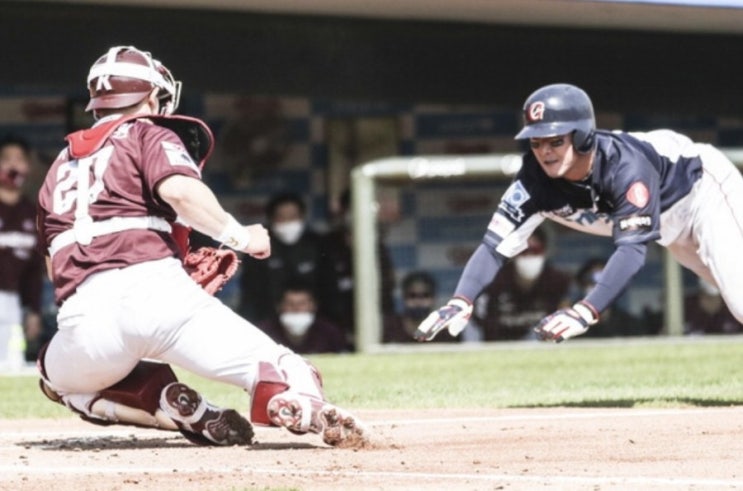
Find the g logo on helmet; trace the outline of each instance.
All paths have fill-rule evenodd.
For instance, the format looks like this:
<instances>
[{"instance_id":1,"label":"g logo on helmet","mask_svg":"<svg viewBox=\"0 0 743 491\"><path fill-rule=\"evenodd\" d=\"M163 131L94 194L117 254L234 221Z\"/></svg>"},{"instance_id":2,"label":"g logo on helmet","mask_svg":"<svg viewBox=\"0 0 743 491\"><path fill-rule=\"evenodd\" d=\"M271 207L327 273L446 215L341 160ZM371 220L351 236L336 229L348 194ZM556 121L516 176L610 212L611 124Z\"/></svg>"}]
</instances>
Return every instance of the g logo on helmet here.
<instances>
[{"instance_id":1,"label":"g logo on helmet","mask_svg":"<svg viewBox=\"0 0 743 491\"><path fill-rule=\"evenodd\" d=\"M544 116L545 104L540 101L531 104L528 109L527 114L528 120L532 122L542 120Z\"/></svg>"}]
</instances>

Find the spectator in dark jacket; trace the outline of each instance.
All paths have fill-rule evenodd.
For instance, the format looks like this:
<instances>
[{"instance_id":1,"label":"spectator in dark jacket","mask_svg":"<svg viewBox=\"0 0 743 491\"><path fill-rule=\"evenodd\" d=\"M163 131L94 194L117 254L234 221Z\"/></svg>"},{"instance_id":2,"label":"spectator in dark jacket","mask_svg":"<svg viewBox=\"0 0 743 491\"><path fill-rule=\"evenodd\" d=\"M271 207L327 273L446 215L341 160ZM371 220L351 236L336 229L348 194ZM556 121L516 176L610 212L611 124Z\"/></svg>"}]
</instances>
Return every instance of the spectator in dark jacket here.
<instances>
[{"instance_id":1,"label":"spectator in dark jacket","mask_svg":"<svg viewBox=\"0 0 743 491\"><path fill-rule=\"evenodd\" d=\"M721 297L719 289L707 281L700 278L698 282L699 287L697 292L686 296L684 302L684 333L690 335L743 333L743 325L735 319Z\"/></svg>"},{"instance_id":2,"label":"spectator in dark jacket","mask_svg":"<svg viewBox=\"0 0 743 491\"><path fill-rule=\"evenodd\" d=\"M241 296L240 309L244 316L250 320L259 321L273 314L275 305L279 302L283 293L283 285L289 280L298 279L305 283L311 290L318 303L318 310L324 313L332 307L323 303L326 299L329 303L334 299L332 294L320 294L320 288L335 284L334 280L324 276L333 275L334 271L328 262L329 258L322 251L322 236L311 229L308 223L306 206L301 196L294 193L282 193L271 197L266 206L266 217L271 239L271 256L264 260L258 260L248 257L244 257L241 281Z\"/></svg>"},{"instance_id":3,"label":"spectator in dark jacket","mask_svg":"<svg viewBox=\"0 0 743 491\"><path fill-rule=\"evenodd\" d=\"M320 305L332 305L329 315L345 330L349 346L354 347L355 321L355 313L354 298L355 284L353 260L352 227L350 208L350 192L345 191L340 199L340 208L334 227L325 238L323 248L324 252L323 257L329 263L330 273L322 276L321 281L330 283L324 283L320 288ZM380 236L377 246L380 266L379 272L381 312L383 316L394 314L394 304L395 272L390 253Z\"/></svg>"},{"instance_id":4,"label":"spectator in dark jacket","mask_svg":"<svg viewBox=\"0 0 743 491\"><path fill-rule=\"evenodd\" d=\"M402 306L402 312L384 315L383 330L383 343L402 343L415 342L413 334L420 322L434 310L436 299L436 282L432 275L423 271L413 271L404 277L401 284ZM443 332L432 341L435 342L451 342L458 341L458 338L453 337L447 332Z\"/></svg>"},{"instance_id":5,"label":"spectator in dark jacket","mask_svg":"<svg viewBox=\"0 0 743 491\"><path fill-rule=\"evenodd\" d=\"M516 340L534 337L533 326L550 313L569 304L569 293L572 281L570 275L550 264L548 260L547 235L543 229L539 228L528 238L528 248L506 264L500 273L477 300L475 315L482 328L482 337L485 341Z\"/></svg>"},{"instance_id":6,"label":"spectator in dark jacket","mask_svg":"<svg viewBox=\"0 0 743 491\"><path fill-rule=\"evenodd\" d=\"M294 281L290 280L285 286L276 307L275 314L257 325L276 342L302 354L321 353L338 353L346 350L345 336L342 329L330 321L318 314L316 299L310 287L299 280Z\"/></svg>"},{"instance_id":7,"label":"spectator in dark jacket","mask_svg":"<svg viewBox=\"0 0 743 491\"><path fill-rule=\"evenodd\" d=\"M616 303L608 307L600 314L598 322L585 333L584 337L607 337L641 335L657 334L657 328L651 330L647 321L633 315ZM598 282L606 264L605 259L591 258L580 267L576 274L576 284L579 290L577 294L579 298L583 298Z\"/></svg>"}]
</instances>

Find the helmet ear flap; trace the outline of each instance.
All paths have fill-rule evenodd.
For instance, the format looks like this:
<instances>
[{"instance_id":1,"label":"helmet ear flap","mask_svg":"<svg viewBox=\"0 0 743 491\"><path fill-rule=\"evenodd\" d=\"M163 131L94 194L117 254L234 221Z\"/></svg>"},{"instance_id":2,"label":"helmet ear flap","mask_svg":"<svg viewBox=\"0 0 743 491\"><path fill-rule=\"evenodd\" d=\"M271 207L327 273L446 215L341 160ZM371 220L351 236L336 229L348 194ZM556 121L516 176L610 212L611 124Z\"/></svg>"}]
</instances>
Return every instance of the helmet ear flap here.
<instances>
[{"instance_id":1,"label":"helmet ear flap","mask_svg":"<svg viewBox=\"0 0 743 491\"><path fill-rule=\"evenodd\" d=\"M576 129L573 133L573 146L577 153L582 154L586 154L590 153L593 149L595 145L595 132L591 129L587 131L580 129Z\"/></svg>"},{"instance_id":2,"label":"helmet ear flap","mask_svg":"<svg viewBox=\"0 0 743 491\"><path fill-rule=\"evenodd\" d=\"M520 132L514 138L518 140L530 138L572 134L573 140L573 146L576 152L583 154L590 153L596 145L595 130L595 119L592 103L588 95L581 89L573 85L559 83L545 86L533 92L527 99L523 108L524 125Z\"/></svg>"}]
</instances>

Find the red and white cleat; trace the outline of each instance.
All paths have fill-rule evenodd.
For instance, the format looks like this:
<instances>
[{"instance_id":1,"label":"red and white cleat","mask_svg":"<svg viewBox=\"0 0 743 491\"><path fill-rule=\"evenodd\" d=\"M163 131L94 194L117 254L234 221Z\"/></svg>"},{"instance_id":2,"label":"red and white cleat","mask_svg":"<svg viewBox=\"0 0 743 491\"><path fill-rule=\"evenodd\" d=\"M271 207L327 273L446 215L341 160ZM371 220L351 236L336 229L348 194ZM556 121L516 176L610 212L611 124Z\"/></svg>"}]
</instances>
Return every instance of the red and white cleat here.
<instances>
[{"instance_id":1,"label":"red and white cleat","mask_svg":"<svg viewBox=\"0 0 743 491\"><path fill-rule=\"evenodd\" d=\"M161 393L160 404L161 409L177 424L182 434L192 442L203 445L231 446L236 445L251 445L254 433L251 423L234 409L224 409L213 406L203 399L199 393L182 383L175 382L166 386Z\"/></svg>"},{"instance_id":2,"label":"red and white cleat","mask_svg":"<svg viewBox=\"0 0 743 491\"><path fill-rule=\"evenodd\" d=\"M367 431L359 420L346 410L316 398L303 395L290 391L286 391L272 397L267 406L268 416L275 425L283 427L297 434L312 433L321 434L324 442L331 446L342 448L360 448L368 445Z\"/></svg>"}]
</instances>

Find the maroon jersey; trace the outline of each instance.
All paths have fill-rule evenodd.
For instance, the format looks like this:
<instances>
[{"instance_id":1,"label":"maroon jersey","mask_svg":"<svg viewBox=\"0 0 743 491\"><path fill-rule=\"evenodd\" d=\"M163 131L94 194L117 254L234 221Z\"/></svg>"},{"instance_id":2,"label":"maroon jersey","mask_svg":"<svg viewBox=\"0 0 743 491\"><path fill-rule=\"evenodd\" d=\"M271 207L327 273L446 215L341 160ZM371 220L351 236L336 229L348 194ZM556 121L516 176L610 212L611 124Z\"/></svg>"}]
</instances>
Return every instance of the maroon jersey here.
<instances>
[{"instance_id":1,"label":"maroon jersey","mask_svg":"<svg viewBox=\"0 0 743 491\"><path fill-rule=\"evenodd\" d=\"M162 179L177 174L200 178L200 171L176 133L147 119L133 119L120 124L110 120L102 120L86 133L70 135L71 143L56 159L48 172L39 194L39 233L43 248L52 246L57 235L73 228L80 202L78 195L78 168L89 165L88 182L88 214L93 222L102 222L117 217L158 217L172 223L176 217L174 210L156 195L155 188ZM180 249L169 232L143 228L134 228L95 237L86 245L74 242L56 251L52 257L52 264L55 299L59 303L74 292L75 288L88 276L96 272L177 255ZM112 131L100 131L108 125Z\"/></svg>"},{"instance_id":2,"label":"maroon jersey","mask_svg":"<svg viewBox=\"0 0 743 491\"><path fill-rule=\"evenodd\" d=\"M43 258L36 251L37 242L35 220L36 211L34 206L27 198L22 198L18 203L11 205L0 202L0 290L19 293L22 306L38 313L41 308L41 294L43 279Z\"/></svg>"}]
</instances>

